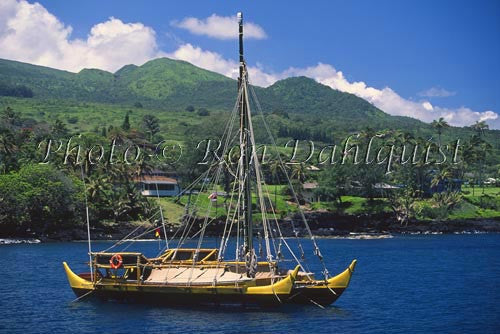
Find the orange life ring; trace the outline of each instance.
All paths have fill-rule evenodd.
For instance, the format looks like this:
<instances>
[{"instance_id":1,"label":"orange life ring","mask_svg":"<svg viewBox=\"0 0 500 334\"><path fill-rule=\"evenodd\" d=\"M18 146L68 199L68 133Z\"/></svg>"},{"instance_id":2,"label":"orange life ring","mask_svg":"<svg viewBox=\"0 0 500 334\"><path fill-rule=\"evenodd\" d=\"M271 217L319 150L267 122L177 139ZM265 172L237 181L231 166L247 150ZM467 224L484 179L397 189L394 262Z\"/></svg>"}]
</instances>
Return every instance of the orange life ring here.
<instances>
[{"instance_id":1,"label":"orange life ring","mask_svg":"<svg viewBox=\"0 0 500 334\"><path fill-rule=\"evenodd\" d=\"M112 269L117 269L121 267L123 263L123 259L121 255L120 254L116 254L112 256L109 262Z\"/></svg>"}]
</instances>

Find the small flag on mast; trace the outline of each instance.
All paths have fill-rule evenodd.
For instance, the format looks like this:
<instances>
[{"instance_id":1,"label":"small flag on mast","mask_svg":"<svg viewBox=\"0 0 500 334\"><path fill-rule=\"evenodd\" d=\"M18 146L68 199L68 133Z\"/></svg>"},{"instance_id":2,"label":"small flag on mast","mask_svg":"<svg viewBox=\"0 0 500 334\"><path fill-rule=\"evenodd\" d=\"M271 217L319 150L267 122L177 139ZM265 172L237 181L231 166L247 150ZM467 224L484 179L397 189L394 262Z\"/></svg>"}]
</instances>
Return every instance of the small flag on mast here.
<instances>
[{"instance_id":1,"label":"small flag on mast","mask_svg":"<svg viewBox=\"0 0 500 334\"><path fill-rule=\"evenodd\" d=\"M161 232L159 227L155 229L155 236L156 238L160 238L160 232Z\"/></svg>"}]
</instances>

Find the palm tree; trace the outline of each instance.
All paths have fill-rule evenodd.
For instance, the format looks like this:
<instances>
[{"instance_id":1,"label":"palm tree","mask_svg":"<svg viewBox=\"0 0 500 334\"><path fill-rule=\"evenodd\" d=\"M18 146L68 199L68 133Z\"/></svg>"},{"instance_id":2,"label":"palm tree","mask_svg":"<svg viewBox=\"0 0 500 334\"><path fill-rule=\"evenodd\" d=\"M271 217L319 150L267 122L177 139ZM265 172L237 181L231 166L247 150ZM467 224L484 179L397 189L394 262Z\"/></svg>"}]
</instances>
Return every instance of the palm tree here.
<instances>
[{"instance_id":1,"label":"palm tree","mask_svg":"<svg viewBox=\"0 0 500 334\"><path fill-rule=\"evenodd\" d=\"M126 131L130 130L130 124L129 115L130 111L127 111L125 115L125 117L121 127L122 127L123 130Z\"/></svg>"},{"instance_id":2,"label":"palm tree","mask_svg":"<svg viewBox=\"0 0 500 334\"><path fill-rule=\"evenodd\" d=\"M12 132L7 129L0 129L0 162L3 161L3 173L7 172L12 159L15 155L16 147L16 141L14 136Z\"/></svg>"},{"instance_id":3,"label":"palm tree","mask_svg":"<svg viewBox=\"0 0 500 334\"><path fill-rule=\"evenodd\" d=\"M94 177L87 177L86 184L86 188L89 195L89 201L96 203L102 200L106 197L106 191L108 190L110 183L109 179L105 174L101 173Z\"/></svg>"},{"instance_id":4,"label":"palm tree","mask_svg":"<svg viewBox=\"0 0 500 334\"><path fill-rule=\"evenodd\" d=\"M20 126L22 122L19 113L15 112L12 108L8 106L3 111L0 117L0 119L4 126L10 129Z\"/></svg>"},{"instance_id":5,"label":"palm tree","mask_svg":"<svg viewBox=\"0 0 500 334\"><path fill-rule=\"evenodd\" d=\"M431 200L433 202L436 207L443 208L448 212L452 210L456 205L460 203L462 199L462 195L458 192L454 191L448 191L450 192L436 193L434 194Z\"/></svg>"},{"instance_id":6,"label":"palm tree","mask_svg":"<svg viewBox=\"0 0 500 334\"><path fill-rule=\"evenodd\" d=\"M447 180L448 180L452 177L452 173L448 169L444 168L445 169L440 170L436 173L435 174L431 181L431 187L436 187L440 184L446 184Z\"/></svg>"},{"instance_id":7,"label":"palm tree","mask_svg":"<svg viewBox=\"0 0 500 334\"><path fill-rule=\"evenodd\" d=\"M415 169L416 182L418 186L418 195L423 196L426 190L426 182L428 175L428 165L423 157L421 151L420 154L418 148L424 148L427 144L427 140L421 137L417 137L414 141L415 144L414 149L414 153L416 153L415 160L411 162Z\"/></svg>"},{"instance_id":8,"label":"palm tree","mask_svg":"<svg viewBox=\"0 0 500 334\"><path fill-rule=\"evenodd\" d=\"M401 150L400 163L403 163L404 161L408 161L408 159L405 160L406 153L407 151L406 145L408 144L414 149L417 144L418 143L416 139L412 134L408 132L404 132L401 138L400 138L402 146ZM409 156L411 156L412 151L410 151Z\"/></svg>"},{"instance_id":9,"label":"palm tree","mask_svg":"<svg viewBox=\"0 0 500 334\"><path fill-rule=\"evenodd\" d=\"M127 139L126 134L121 128L117 127L114 127L110 129L109 128L108 133L109 137L113 140L115 140L117 145L123 144L126 139Z\"/></svg>"},{"instance_id":10,"label":"palm tree","mask_svg":"<svg viewBox=\"0 0 500 334\"><path fill-rule=\"evenodd\" d=\"M486 157L486 151L491 149L491 145L482 138L485 136L485 131L489 129L489 126L483 121L475 121L477 122L470 127L475 131L476 131L476 135L472 137L471 142L474 150L478 150L480 158L479 159L480 166L479 175L479 180L482 186L482 192L484 196L484 186L483 177L484 165L484 161Z\"/></svg>"},{"instance_id":11,"label":"palm tree","mask_svg":"<svg viewBox=\"0 0 500 334\"><path fill-rule=\"evenodd\" d=\"M367 142L373 137L377 135L377 132L373 129L371 127L367 126L364 130L360 131L359 136L360 139L366 142Z\"/></svg>"},{"instance_id":12,"label":"palm tree","mask_svg":"<svg viewBox=\"0 0 500 334\"><path fill-rule=\"evenodd\" d=\"M145 154L139 160L134 162L131 167L133 168L132 174L136 176L140 176L143 174L147 174L153 171L155 166L153 164L150 157L149 156Z\"/></svg>"},{"instance_id":13,"label":"palm tree","mask_svg":"<svg viewBox=\"0 0 500 334\"><path fill-rule=\"evenodd\" d=\"M156 116L148 114L143 116L143 125L146 130L150 135L150 142L152 143L154 135L160 131L159 120Z\"/></svg>"},{"instance_id":14,"label":"palm tree","mask_svg":"<svg viewBox=\"0 0 500 334\"><path fill-rule=\"evenodd\" d=\"M483 136L485 134L485 130L489 130L489 126L484 122L486 121L475 121L477 122L470 127L475 131L479 137Z\"/></svg>"},{"instance_id":15,"label":"palm tree","mask_svg":"<svg viewBox=\"0 0 500 334\"><path fill-rule=\"evenodd\" d=\"M370 127L366 127L365 129L359 132L358 141L357 139L358 143L363 145L359 145L365 147L367 151L368 149L368 145L370 141L373 137L377 136L377 132L373 129ZM364 157L370 159L367 155L370 152L365 151L364 153ZM355 141L352 142L355 143ZM370 149L373 150L373 148Z\"/></svg>"},{"instance_id":16,"label":"palm tree","mask_svg":"<svg viewBox=\"0 0 500 334\"><path fill-rule=\"evenodd\" d=\"M120 188L116 188L118 189L113 189L109 194L109 202L110 208L113 214L113 219L115 222L119 222L121 218L125 216L132 209L129 202L124 190Z\"/></svg>"},{"instance_id":17,"label":"palm tree","mask_svg":"<svg viewBox=\"0 0 500 334\"><path fill-rule=\"evenodd\" d=\"M449 125L446 120L445 121L443 117L441 117L437 120L434 120L431 124L431 126L437 130L438 134L438 138L439 146L441 146L441 136L443 129L449 127Z\"/></svg>"},{"instance_id":18,"label":"palm tree","mask_svg":"<svg viewBox=\"0 0 500 334\"><path fill-rule=\"evenodd\" d=\"M52 126L52 133L57 137L59 137L64 136L68 134L68 130L65 123L60 120L61 119L56 119L53 125Z\"/></svg>"},{"instance_id":19,"label":"palm tree","mask_svg":"<svg viewBox=\"0 0 500 334\"><path fill-rule=\"evenodd\" d=\"M291 168L290 179L291 183L289 186L293 189L290 189L291 192L295 191L296 198L293 199L296 200L301 204L304 202L303 193L303 183L305 182L306 178L307 169L304 163L292 164L290 168Z\"/></svg>"},{"instance_id":20,"label":"palm tree","mask_svg":"<svg viewBox=\"0 0 500 334\"><path fill-rule=\"evenodd\" d=\"M294 164L292 168L291 177L292 179L296 179L298 182L303 183L305 182L307 174L307 169L304 163L300 163L298 164Z\"/></svg>"},{"instance_id":21,"label":"palm tree","mask_svg":"<svg viewBox=\"0 0 500 334\"><path fill-rule=\"evenodd\" d=\"M106 177L100 181L107 186L100 188L96 183L90 183L89 190L90 197L95 194L104 196L113 214L113 218L117 223L121 218L128 217L133 218L143 214L147 214L150 208L147 199L141 195L135 184L133 176L138 170L125 164L108 164L105 169Z\"/></svg>"}]
</instances>

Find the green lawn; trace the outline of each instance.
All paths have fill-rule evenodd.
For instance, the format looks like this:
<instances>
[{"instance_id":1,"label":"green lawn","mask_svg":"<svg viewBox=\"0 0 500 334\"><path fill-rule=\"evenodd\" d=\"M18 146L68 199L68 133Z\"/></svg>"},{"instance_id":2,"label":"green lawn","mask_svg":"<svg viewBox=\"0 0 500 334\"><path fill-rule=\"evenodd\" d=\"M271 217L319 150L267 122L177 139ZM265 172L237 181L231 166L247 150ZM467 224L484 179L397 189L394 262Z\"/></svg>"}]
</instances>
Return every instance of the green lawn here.
<instances>
[{"instance_id":1,"label":"green lawn","mask_svg":"<svg viewBox=\"0 0 500 334\"><path fill-rule=\"evenodd\" d=\"M450 216L450 218L460 218L464 219L477 218L495 218L500 217L500 187L485 187L483 196L483 189L479 187L475 187L473 196L472 187L462 187L462 192L464 199L464 201L458 209L454 210Z\"/></svg>"},{"instance_id":2,"label":"green lawn","mask_svg":"<svg viewBox=\"0 0 500 334\"><path fill-rule=\"evenodd\" d=\"M342 202L341 208L337 203L329 202L316 202L311 204L312 209L318 210L319 209L323 209L341 212L352 215L356 215L366 213L372 213L372 214L384 212L390 212L391 210L388 203L386 199L380 198L376 198L371 201L367 198L356 196L341 196Z\"/></svg>"},{"instance_id":3,"label":"green lawn","mask_svg":"<svg viewBox=\"0 0 500 334\"><path fill-rule=\"evenodd\" d=\"M466 197L481 196L483 193L483 188L479 187L475 187L474 190L474 196L473 193L473 188L469 186L463 186L462 188L462 192L465 198ZM500 196L500 187L495 187L488 186L484 187L484 194L487 195L496 196Z\"/></svg>"},{"instance_id":4,"label":"green lawn","mask_svg":"<svg viewBox=\"0 0 500 334\"><path fill-rule=\"evenodd\" d=\"M174 202L173 198L168 197L156 198L150 198L156 205L160 205L162 209L164 217L168 222L175 224L181 221L180 219L184 213L184 207Z\"/></svg>"},{"instance_id":5,"label":"green lawn","mask_svg":"<svg viewBox=\"0 0 500 334\"><path fill-rule=\"evenodd\" d=\"M190 205L197 207L197 215L204 216L208 213L209 217L224 216L227 214L224 197L220 196L214 203L208 198L212 191L205 191L200 193L191 195L191 201ZM189 201L189 195L182 195L177 203L177 197L150 198L155 203L159 203L163 209L164 217L171 222L178 222L180 218L185 212L185 208ZM297 210L295 206L287 202L287 196L282 195L281 192L283 185L266 185L264 189L266 197L266 188L269 193L270 198L273 204L274 209L278 216L282 213L284 213ZM262 216L258 213L257 206L257 198L255 194L253 197L254 215L256 221L260 220ZM233 206L236 205L237 198L234 197L233 202ZM276 191L276 198L277 206L275 203L275 189ZM230 199L229 197L226 204L229 205ZM218 191L222 191L220 188Z\"/></svg>"},{"instance_id":6,"label":"green lawn","mask_svg":"<svg viewBox=\"0 0 500 334\"><path fill-rule=\"evenodd\" d=\"M484 196L481 188L475 188L474 196L472 193L472 188L463 186L462 189L463 200L454 208L449 213L444 212L444 219L487 219L500 217L500 187L485 187L484 192ZM430 199L426 199L418 202L419 207L425 207L423 206L432 207L426 210L430 212L439 210L432 206ZM433 217L419 216L422 219L428 219Z\"/></svg>"}]
</instances>

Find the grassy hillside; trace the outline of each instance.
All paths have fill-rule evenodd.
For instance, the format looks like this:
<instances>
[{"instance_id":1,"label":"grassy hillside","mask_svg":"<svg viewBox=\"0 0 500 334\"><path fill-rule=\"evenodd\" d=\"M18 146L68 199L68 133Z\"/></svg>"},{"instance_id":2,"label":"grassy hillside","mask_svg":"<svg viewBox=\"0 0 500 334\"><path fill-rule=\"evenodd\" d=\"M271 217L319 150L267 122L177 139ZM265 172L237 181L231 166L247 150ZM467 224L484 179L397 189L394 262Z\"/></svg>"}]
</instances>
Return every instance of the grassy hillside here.
<instances>
[{"instance_id":1,"label":"grassy hillside","mask_svg":"<svg viewBox=\"0 0 500 334\"><path fill-rule=\"evenodd\" d=\"M20 112L24 118L28 118L38 121L46 121L52 124L56 118L66 123L69 130L73 132L87 131L93 131L97 129L100 134L102 127L120 127L127 112L129 112L130 122L133 128L140 128L142 123L143 116L147 114L155 115L160 121L161 134L166 138L181 140L185 137L186 132L206 120L204 117L200 117L197 113L184 111L170 111L166 109L136 108L132 106L106 103L90 102L81 102L70 100L42 99L27 99L11 97L0 97L0 109L9 106L14 110Z\"/></svg>"},{"instance_id":2,"label":"grassy hillside","mask_svg":"<svg viewBox=\"0 0 500 334\"><path fill-rule=\"evenodd\" d=\"M132 105L138 101L145 106L158 108L167 105L171 108L184 108L191 104L210 108L225 109L231 108L234 99L235 81L218 74L198 68L186 62L160 58L148 62L141 66L127 65L114 74L109 72L95 69L84 69L78 73L74 73L12 61L0 59L0 84L5 84L10 86L21 85L29 87L33 92L36 99L68 99L80 102L94 102ZM219 93L214 94L214 90Z\"/></svg>"},{"instance_id":3,"label":"grassy hillside","mask_svg":"<svg viewBox=\"0 0 500 334\"><path fill-rule=\"evenodd\" d=\"M160 118L162 130L166 137L180 137L187 131L199 131L191 127L197 124L207 124L207 119L185 111L187 106L193 106L196 111L202 108L208 108L213 124L219 124L226 112L233 108L236 96L237 82L219 74L199 68L186 62L159 57L140 66L126 65L115 73L94 69L87 69L74 73L13 61L0 59L0 86L15 88L21 86L32 90L34 97L26 98L0 96L0 102L4 107L9 106L24 116L39 120L53 121L56 117L66 122L75 130L88 130L104 126L119 125L127 111L131 110L131 119L138 126L143 115L152 114ZM336 142L350 133L370 127L375 130L394 129L410 132L423 137L436 137L435 131L430 125L408 117L390 116L358 96L334 90L303 76L279 81L267 88L254 87L257 95L276 137L306 139L324 142ZM469 138L473 131L466 128L451 128L443 131L443 141ZM500 137L500 131L490 131L488 135L494 146ZM263 138L263 128L256 117L256 132Z\"/></svg>"}]
</instances>

